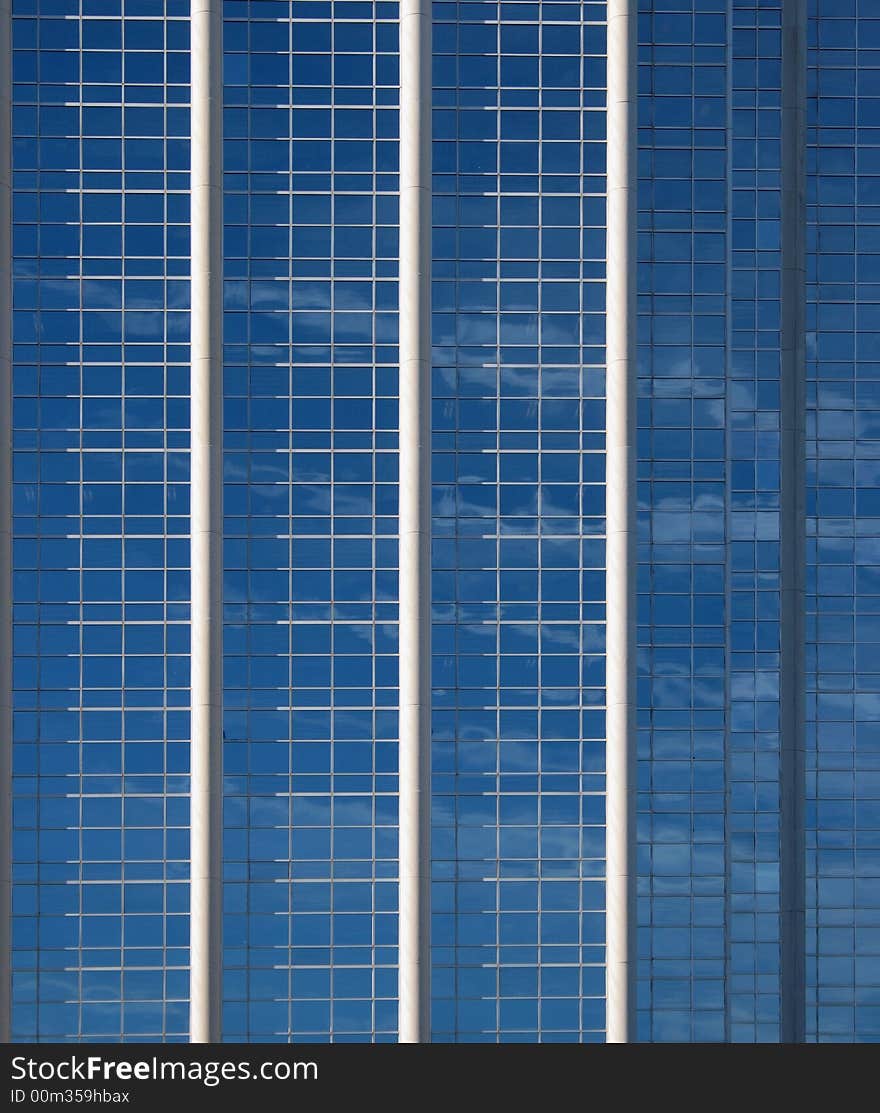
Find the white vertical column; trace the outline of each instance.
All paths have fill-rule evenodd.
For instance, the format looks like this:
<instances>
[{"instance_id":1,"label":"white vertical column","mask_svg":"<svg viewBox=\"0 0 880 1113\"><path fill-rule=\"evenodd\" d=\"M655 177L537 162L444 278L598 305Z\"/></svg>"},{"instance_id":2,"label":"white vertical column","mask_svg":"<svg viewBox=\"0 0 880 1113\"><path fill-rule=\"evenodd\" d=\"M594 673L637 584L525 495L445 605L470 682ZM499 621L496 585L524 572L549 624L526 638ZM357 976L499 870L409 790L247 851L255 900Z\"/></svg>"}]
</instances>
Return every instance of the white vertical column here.
<instances>
[{"instance_id":1,"label":"white vertical column","mask_svg":"<svg viewBox=\"0 0 880 1113\"><path fill-rule=\"evenodd\" d=\"M607 1041L617 1043L635 1040L635 794L636 772L635 721L635 356L636 192L636 0L608 0L607 155L607 276L606 280L607 378L606 482L607 514L607 597L606 856L607 862L606 917Z\"/></svg>"},{"instance_id":2,"label":"white vertical column","mask_svg":"<svg viewBox=\"0 0 880 1113\"><path fill-rule=\"evenodd\" d=\"M222 847L222 399L222 43L221 0L192 0L191 13L191 628L191 785L190 1042L218 1041L221 1032L222 920L221 885Z\"/></svg>"},{"instance_id":3,"label":"white vertical column","mask_svg":"<svg viewBox=\"0 0 880 1113\"><path fill-rule=\"evenodd\" d=\"M805 1023L805 849L804 808L805 786L804 745L805 689L804 685L805 529L805 249L806 213L805 187L806 0L783 0L782 84L781 283L780 452L780 900L780 1041L803 1042Z\"/></svg>"},{"instance_id":4,"label":"white vertical column","mask_svg":"<svg viewBox=\"0 0 880 1113\"><path fill-rule=\"evenodd\" d=\"M12 583L11 566L12 494L11 251L11 0L0 0L0 1042L9 1042L11 1029L11 881L12 833Z\"/></svg>"},{"instance_id":5,"label":"white vertical column","mask_svg":"<svg viewBox=\"0 0 880 1113\"><path fill-rule=\"evenodd\" d=\"M399 1041L405 1043L430 1042L430 659L431 637L430 519L431 381L430 375L431 167L431 0L400 0L400 169L399 348L400 370L399 403L399 684L400 688L399 805Z\"/></svg>"}]
</instances>

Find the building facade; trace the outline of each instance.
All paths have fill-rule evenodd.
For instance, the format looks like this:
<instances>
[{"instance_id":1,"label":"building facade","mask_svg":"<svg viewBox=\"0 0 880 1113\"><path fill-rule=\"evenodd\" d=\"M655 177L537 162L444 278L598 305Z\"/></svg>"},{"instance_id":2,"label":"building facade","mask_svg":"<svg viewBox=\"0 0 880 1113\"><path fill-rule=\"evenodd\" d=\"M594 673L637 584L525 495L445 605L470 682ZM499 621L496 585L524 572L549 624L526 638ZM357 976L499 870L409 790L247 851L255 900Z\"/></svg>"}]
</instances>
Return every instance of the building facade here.
<instances>
[{"instance_id":1,"label":"building facade","mask_svg":"<svg viewBox=\"0 0 880 1113\"><path fill-rule=\"evenodd\" d=\"M14 1040L442 1041L867 1041L880 1039L880 432L880 14L869 0L224 0L0 0L0 477L0 706L5 759L0 865L2 1017Z\"/></svg>"}]
</instances>

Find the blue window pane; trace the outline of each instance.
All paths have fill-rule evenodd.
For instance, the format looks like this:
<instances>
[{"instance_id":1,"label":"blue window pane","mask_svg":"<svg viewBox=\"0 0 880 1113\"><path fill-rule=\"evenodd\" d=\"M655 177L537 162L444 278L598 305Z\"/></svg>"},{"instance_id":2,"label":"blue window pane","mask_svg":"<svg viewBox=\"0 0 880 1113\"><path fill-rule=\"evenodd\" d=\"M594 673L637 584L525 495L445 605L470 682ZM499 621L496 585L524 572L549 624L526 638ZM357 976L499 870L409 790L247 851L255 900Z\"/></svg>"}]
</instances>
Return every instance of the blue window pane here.
<instances>
[{"instance_id":1,"label":"blue window pane","mask_svg":"<svg viewBox=\"0 0 880 1113\"><path fill-rule=\"evenodd\" d=\"M639 1038L650 1041L773 1041L779 1036L779 665L779 495L781 3L710 3L645 4L640 44L639 321L640 328L639 435Z\"/></svg>"},{"instance_id":2,"label":"blue window pane","mask_svg":"<svg viewBox=\"0 0 880 1113\"><path fill-rule=\"evenodd\" d=\"M189 658L188 429L189 421L188 4L153 3L149 20L120 18L120 9L65 19L59 5L14 4L14 624L14 1039L59 1041L184 1040L188 1031Z\"/></svg>"},{"instance_id":3,"label":"blue window pane","mask_svg":"<svg viewBox=\"0 0 880 1113\"><path fill-rule=\"evenodd\" d=\"M309 22L299 19L301 5L285 1L226 5L224 29L225 375L225 658L224 1038L233 1041L387 1041L397 1038L397 938L397 4L308 4Z\"/></svg>"},{"instance_id":4,"label":"blue window pane","mask_svg":"<svg viewBox=\"0 0 880 1113\"><path fill-rule=\"evenodd\" d=\"M604 580L605 4L502 4L471 5L434 5L433 262L434 417L433 422L433 1034L440 1041L600 1041L604 1039Z\"/></svg>"},{"instance_id":5,"label":"blue window pane","mask_svg":"<svg viewBox=\"0 0 880 1113\"><path fill-rule=\"evenodd\" d=\"M807 901L806 1026L808 1039L833 1042L872 1041L880 1037L880 1017L874 1004L880 946L875 875L880 819L876 744L878 608L876 570L880 517L875 492L878 366L873 358L879 254L876 228L877 169L866 124L877 74L875 22L864 4L837 9L818 4L810 24L808 134L810 192L808 197L807 526L807 618L806 625Z\"/></svg>"}]
</instances>

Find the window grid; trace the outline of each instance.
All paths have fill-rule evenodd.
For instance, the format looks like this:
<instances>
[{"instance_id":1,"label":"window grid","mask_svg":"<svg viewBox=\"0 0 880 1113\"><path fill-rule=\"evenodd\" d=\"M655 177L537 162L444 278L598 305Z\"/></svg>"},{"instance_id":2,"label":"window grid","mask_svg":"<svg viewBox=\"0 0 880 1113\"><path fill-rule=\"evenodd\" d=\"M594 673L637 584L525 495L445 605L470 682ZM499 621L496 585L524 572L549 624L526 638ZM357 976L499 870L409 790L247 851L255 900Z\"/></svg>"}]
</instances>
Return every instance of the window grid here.
<instances>
[{"instance_id":1,"label":"window grid","mask_svg":"<svg viewBox=\"0 0 880 1113\"><path fill-rule=\"evenodd\" d=\"M434 10L434 158L433 715L433 1035L439 1041L601 1041L604 1037L604 537L605 4L436 4Z\"/></svg>"},{"instance_id":2,"label":"window grid","mask_svg":"<svg viewBox=\"0 0 880 1113\"><path fill-rule=\"evenodd\" d=\"M225 590L225 754L226 792L224 1037L230 1040L388 1041L396 1038L397 1012L397 626L397 3L225 3Z\"/></svg>"},{"instance_id":3,"label":"window grid","mask_svg":"<svg viewBox=\"0 0 880 1113\"><path fill-rule=\"evenodd\" d=\"M14 994L16 1039L185 1040L188 1028L188 3L185 0L14 0ZM226 0L225 491L226 1031L227 1039L394 1040L396 1034L397 722L397 4L364 0ZM455 1040L599 1040L604 1036L604 2L437 3L434 9L434 1038ZM640 1038L771 1040L779 1035L779 242L780 0L642 0L640 5L640 312L639 589ZM878 520L875 418L880 24L868 0L809 0L807 689L808 1038L873 1039L880 1035L876 744Z\"/></svg>"},{"instance_id":4,"label":"window grid","mask_svg":"<svg viewBox=\"0 0 880 1113\"><path fill-rule=\"evenodd\" d=\"M728 383L729 679L727 756L728 800L727 964L728 1038L736 1042L767 1042L779 1039L780 941L780 767L779 698L780 626L779 557L780 412L781 162L781 3L733 5L731 45L731 155Z\"/></svg>"},{"instance_id":5,"label":"window grid","mask_svg":"<svg viewBox=\"0 0 880 1113\"><path fill-rule=\"evenodd\" d=\"M728 231L728 0L666 4L645 0L640 4L639 201L639 332L640 356L638 478L639 569L638 694L639 768L639 1039L659 1041L722 1040L726 1038L725 966L727 954L725 832L727 801L725 781L726 717L727 472L725 422L728 388L725 371Z\"/></svg>"},{"instance_id":6,"label":"window grid","mask_svg":"<svg viewBox=\"0 0 880 1113\"><path fill-rule=\"evenodd\" d=\"M807 398L807 823L807 1039L823 1041L876 1040L880 1034L880 1010L876 1004L880 973L880 915L876 884L880 820L876 731L878 613L876 572L880 518L876 492L878 366L874 358L878 320L878 176L876 118L880 37L876 10L860 0L837 5L810 0L808 29Z\"/></svg>"},{"instance_id":7,"label":"window grid","mask_svg":"<svg viewBox=\"0 0 880 1113\"><path fill-rule=\"evenodd\" d=\"M185 1039L187 1030L188 682L188 373L188 6L172 0L160 6L129 0L123 19L120 4L16 1L13 7L14 373L14 597L15 644L14 771L15 783L13 972L15 1039L67 1040Z\"/></svg>"}]
</instances>

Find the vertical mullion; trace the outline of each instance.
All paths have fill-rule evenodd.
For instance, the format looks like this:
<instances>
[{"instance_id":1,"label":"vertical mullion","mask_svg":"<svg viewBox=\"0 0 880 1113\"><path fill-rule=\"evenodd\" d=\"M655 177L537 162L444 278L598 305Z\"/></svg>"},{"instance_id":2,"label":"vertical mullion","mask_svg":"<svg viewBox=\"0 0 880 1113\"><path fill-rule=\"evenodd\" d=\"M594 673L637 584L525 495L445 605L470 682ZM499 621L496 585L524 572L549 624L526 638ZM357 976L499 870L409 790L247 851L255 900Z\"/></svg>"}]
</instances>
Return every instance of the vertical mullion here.
<instances>
[{"instance_id":1,"label":"vertical mullion","mask_svg":"<svg viewBox=\"0 0 880 1113\"><path fill-rule=\"evenodd\" d=\"M400 101L399 400L399 1033L399 1042L430 1042L430 591L430 426L431 122L431 9L428 0L400 0Z\"/></svg>"},{"instance_id":2,"label":"vertical mullion","mask_svg":"<svg viewBox=\"0 0 880 1113\"><path fill-rule=\"evenodd\" d=\"M635 437L636 113L636 0L608 0L607 167L607 354L606 482L607 486L606 699L606 910L607 1042L629 1042L635 1039L635 796L636 774L635 743Z\"/></svg>"},{"instance_id":3,"label":"vertical mullion","mask_svg":"<svg viewBox=\"0 0 880 1113\"><path fill-rule=\"evenodd\" d=\"M220 0L193 0L191 19L191 437L191 813L190 936L190 1042L219 1041L221 1024L222 928L221 878L222 862L222 446L222 117L221 113L222 21Z\"/></svg>"}]
</instances>

